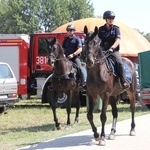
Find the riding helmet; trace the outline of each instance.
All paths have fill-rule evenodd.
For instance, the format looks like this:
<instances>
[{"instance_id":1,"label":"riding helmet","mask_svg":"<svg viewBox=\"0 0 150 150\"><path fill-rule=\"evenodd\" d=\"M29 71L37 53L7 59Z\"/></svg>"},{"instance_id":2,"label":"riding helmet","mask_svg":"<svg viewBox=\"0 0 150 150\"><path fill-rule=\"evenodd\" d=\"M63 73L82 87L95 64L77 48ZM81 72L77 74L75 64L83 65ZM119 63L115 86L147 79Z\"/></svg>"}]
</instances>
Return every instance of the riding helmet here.
<instances>
[{"instance_id":1,"label":"riding helmet","mask_svg":"<svg viewBox=\"0 0 150 150\"><path fill-rule=\"evenodd\" d=\"M105 11L103 15L103 19L110 18L111 17L115 17L115 15L113 11L107 10L109 11Z\"/></svg>"},{"instance_id":2,"label":"riding helmet","mask_svg":"<svg viewBox=\"0 0 150 150\"><path fill-rule=\"evenodd\" d=\"M74 25L70 24L66 27L66 30L74 30L75 31L76 30Z\"/></svg>"}]
</instances>

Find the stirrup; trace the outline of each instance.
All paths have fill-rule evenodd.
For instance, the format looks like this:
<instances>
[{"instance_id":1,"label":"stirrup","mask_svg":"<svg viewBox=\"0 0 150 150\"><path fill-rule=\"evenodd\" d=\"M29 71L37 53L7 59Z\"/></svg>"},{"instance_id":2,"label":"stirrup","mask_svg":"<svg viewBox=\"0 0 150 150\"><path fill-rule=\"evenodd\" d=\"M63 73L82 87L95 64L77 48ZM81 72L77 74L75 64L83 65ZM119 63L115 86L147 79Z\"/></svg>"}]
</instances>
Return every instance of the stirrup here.
<instances>
[{"instance_id":1,"label":"stirrup","mask_svg":"<svg viewBox=\"0 0 150 150\"><path fill-rule=\"evenodd\" d=\"M123 89L127 89L131 87L130 86L128 83L124 82L122 86L123 86Z\"/></svg>"}]
</instances>

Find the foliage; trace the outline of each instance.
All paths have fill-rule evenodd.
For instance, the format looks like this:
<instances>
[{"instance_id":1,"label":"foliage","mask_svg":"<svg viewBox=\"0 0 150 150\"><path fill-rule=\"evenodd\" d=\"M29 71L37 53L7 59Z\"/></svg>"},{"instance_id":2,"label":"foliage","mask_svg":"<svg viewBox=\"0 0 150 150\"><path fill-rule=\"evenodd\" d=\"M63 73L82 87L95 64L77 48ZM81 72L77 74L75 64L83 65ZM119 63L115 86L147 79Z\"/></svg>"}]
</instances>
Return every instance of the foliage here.
<instances>
[{"instance_id":1,"label":"foliage","mask_svg":"<svg viewBox=\"0 0 150 150\"><path fill-rule=\"evenodd\" d=\"M143 36L150 42L150 33L148 33Z\"/></svg>"},{"instance_id":2,"label":"foliage","mask_svg":"<svg viewBox=\"0 0 150 150\"><path fill-rule=\"evenodd\" d=\"M68 2L68 6L70 13L71 17L70 17L72 22L72 20L76 20L88 17L94 17L94 9L92 4L90 4L90 1L84 0L69 0Z\"/></svg>"},{"instance_id":3,"label":"foliage","mask_svg":"<svg viewBox=\"0 0 150 150\"><path fill-rule=\"evenodd\" d=\"M140 31L139 29L134 29L138 31L136 32L138 32L142 35L150 42L150 33L146 33L145 35L145 33Z\"/></svg>"},{"instance_id":4,"label":"foliage","mask_svg":"<svg viewBox=\"0 0 150 150\"><path fill-rule=\"evenodd\" d=\"M75 20L83 18L92 17L94 16L94 10L93 6L90 1L91 0L33 0L35 1L27 0L2 0L4 1L0 1L0 21L1 19L0 26L0 33L6 34L9 33L22 33L27 34L35 32L44 31L51 31L55 29L59 26L70 21L71 21L71 19Z\"/></svg>"}]
</instances>

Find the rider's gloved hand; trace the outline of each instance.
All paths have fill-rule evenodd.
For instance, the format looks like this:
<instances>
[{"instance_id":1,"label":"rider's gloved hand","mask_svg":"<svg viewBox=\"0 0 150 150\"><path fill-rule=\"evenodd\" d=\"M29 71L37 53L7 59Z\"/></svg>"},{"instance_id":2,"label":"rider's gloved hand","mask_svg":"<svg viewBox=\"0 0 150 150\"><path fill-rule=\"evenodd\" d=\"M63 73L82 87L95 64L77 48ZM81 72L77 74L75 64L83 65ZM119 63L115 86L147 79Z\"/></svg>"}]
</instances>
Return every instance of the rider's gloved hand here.
<instances>
[{"instance_id":1,"label":"rider's gloved hand","mask_svg":"<svg viewBox=\"0 0 150 150\"><path fill-rule=\"evenodd\" d=\"M108 49L108 51L110 54L114 52L113 48L109 48L111 49Z\"/></svg>"}]
</instances>

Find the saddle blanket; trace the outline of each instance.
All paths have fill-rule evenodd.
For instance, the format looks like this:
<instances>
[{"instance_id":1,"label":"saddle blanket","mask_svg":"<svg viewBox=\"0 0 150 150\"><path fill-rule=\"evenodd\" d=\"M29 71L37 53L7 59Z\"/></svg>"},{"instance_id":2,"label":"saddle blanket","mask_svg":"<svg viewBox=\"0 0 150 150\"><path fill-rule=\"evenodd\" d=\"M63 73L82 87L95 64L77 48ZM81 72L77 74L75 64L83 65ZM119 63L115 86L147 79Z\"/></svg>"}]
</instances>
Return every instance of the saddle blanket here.
<instances>
[{"instance_id":1,"label":"saddle blanket","mask_svg":"<svg viewBox=\"0 0 150 150\"><path fill-rule=\"evenodd\" d=\"M128 66L125 62L123 62L123 66L125 73L125 77L130 83L132 81L132 77L131 72ZM115 67L115 63L112 59L108 59L108 62L110 66L111 70L114 74L117 74L117 68Z\"/></svg>"}]
</instances>

